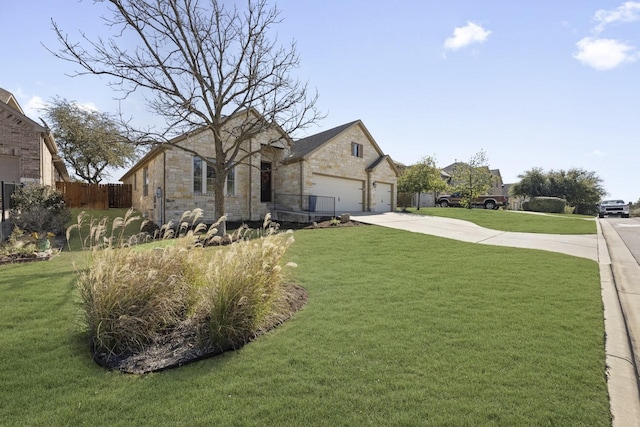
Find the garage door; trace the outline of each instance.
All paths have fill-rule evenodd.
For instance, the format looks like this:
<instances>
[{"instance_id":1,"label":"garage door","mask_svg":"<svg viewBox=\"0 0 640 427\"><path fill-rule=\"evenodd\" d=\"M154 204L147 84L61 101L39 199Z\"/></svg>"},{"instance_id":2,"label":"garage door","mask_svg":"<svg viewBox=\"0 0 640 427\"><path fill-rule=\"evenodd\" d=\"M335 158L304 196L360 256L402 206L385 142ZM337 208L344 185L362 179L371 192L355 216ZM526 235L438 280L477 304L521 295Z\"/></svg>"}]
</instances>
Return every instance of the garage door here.
<instances>
[{"instance_id":1,"label":"garage door","mask_svg":"<svg viewBox=\"0 0 640 427\"><path fill-rule=\"evenodd\" d=\"M363 185L362 181L348 179L321 175L313 175L313 181L312 194L319 196L327 196L335 198L335 206L336 214L359 212L363 212Z\"/></svg>"},{"instance_id":2,"label":"garage door","mask_svg":"<svg viewBox=\"0 0 640 427\"><path fill-rule=\"evenodd\" d=\"M374 212L387 212L391 211L392 193L392 184L387 184L377 183L375 191L375 204L373 208Z\"/></svg>"}]
</instances>

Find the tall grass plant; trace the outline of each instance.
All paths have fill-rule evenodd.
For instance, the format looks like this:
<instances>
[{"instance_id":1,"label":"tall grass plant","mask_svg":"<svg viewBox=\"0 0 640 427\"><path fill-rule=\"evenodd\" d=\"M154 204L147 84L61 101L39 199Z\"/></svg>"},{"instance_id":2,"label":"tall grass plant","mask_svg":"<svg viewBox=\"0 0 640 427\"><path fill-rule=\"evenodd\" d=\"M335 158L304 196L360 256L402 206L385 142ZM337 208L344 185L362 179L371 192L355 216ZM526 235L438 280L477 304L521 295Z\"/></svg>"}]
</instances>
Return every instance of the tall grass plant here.
<instances>
[{"instance_id":1,"label":"tall grass plant","mask_svg":"<svg viewBox=\"0 0 640 427\"><path fill-rule=\"evenodd\" d=\"M141 250L133 244L140 242L140 235L127 236L125 230L138 219L130 209L123 217L114 217L109 228L107 219L91 220L88 232L80 238L85 248L91 249L85 266L79 268L77 284L94 353L110 357L137 354L164 336L189 324L200 338L201 345L218 349L225 349L243 344L259 331L270 317L281 315L280 302L285 295L283 288L284 278L280 261L293 239L291 234L279 233L267 217L262 231L257 238L248 239L240 230L233 238L234 243L227 247L209 248L210 244L218 243L217 224L207 226L199 222L201 210L185 212L178 225L168 224L160 229L162 239L175 239L175 244ZM80 214L77 223L69 227L67 234L69 240L73 231L82 232L87 216Z\"/></svg>"}]
</instances>

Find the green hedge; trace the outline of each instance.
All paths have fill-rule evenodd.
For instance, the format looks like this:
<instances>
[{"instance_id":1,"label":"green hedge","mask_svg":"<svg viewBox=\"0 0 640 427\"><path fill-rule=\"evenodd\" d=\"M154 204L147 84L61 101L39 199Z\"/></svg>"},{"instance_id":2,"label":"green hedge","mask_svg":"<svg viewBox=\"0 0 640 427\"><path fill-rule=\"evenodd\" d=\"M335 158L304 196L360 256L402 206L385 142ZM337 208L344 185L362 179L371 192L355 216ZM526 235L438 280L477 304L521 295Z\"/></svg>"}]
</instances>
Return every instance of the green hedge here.
<instances>
[{"instance_id":1,"label":"green hedge","mask_svg":"<svg viewBox=\"0 0 640 427\"><path fill-rule=\"evenodd\" d=\"M564 213L565 208L566 204L566 200L560 198L554 197L535 197L530 200L523 203L523 210L528 211L538 212L557 213Z\"/></svg>"}]
</instances>

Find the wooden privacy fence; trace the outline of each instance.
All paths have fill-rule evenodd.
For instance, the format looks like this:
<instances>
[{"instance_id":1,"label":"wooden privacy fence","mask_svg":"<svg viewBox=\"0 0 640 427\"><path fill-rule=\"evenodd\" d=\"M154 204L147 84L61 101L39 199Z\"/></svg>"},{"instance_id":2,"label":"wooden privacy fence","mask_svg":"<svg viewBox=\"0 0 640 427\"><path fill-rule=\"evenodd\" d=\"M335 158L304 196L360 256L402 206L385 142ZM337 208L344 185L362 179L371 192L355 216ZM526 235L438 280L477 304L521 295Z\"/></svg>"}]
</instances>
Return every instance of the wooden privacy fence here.
<instances>
[{"instance_id":1,"label":"wooden privacy fence","mask_svg":"<svg viewBox=\"0 0 640 427\"><path fill-rule=\"evenodd\" d=\"M129 184L92 184L77 182L56 182L56 187L63 195L65 203L70 208L102 209L115 208L130 208L132 205L132 186Z\"/></svg>"}]
</instances>

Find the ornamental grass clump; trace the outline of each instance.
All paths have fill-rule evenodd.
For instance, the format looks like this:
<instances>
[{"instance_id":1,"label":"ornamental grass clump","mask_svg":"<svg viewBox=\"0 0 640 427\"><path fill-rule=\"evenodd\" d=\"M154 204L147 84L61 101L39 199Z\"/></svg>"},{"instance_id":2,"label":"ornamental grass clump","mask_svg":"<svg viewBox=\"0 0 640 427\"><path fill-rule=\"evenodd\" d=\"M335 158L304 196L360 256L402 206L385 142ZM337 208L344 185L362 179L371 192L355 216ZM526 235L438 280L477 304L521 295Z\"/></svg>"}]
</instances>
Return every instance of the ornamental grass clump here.
<instances>
[{"instance_id":1,"label":"ornamental grass clump","mask_svg":"<svg viewBox=\"0 0 640 427\"><path fill-rule=\"evenodd\" d=\"M205 334L209 344L225 347L234 347L245 343L266 326L279 322L278 318L287 310L283 303L285 298L283 285L284 277L280 262L287 249L293 241L292 233L279 233L272 229L257 239L240 241L230 246L226 251L216 251L208 266L210 278L202 290L202 305L199 311L204 320Z\"/></svg>"},{"instance_id":2,"label":"ornamental grass clump","mask_svg":"<svg viewBox=\"0 0 640 427\"><path fill-rule=\"evenodd\" d=\"M170 266L178 264L188 254L179 252L174 247L163 250L137 251L130 247L116 249L108 248L92 253L88 268L80 272L77 283L94 352L110 355L139 352L159 335L174 327L186 318L189 286L179 272L173 272Z\"/></svg>"},{"instance_id":3,"label":"ornamental grass clump","mask_svg":"<svg viewBox=\"0 0 640 427\"><path fill-rule=\"evenodd\" d=\"M292 233L281 233L267 217L260 233L243 228L235 234L230 245L212 248L206 245L216 244L217 234L216 224L208 227L198 223L201 213L197 209L182 218L179 226L170 225L161 228L165 238L174 238L174 244L151 248L139 248L131 244L131 239L125 239L118 229L138 219L130 213L115 220L110 232L104 221L94 221L84 241L92 247L86 268L79 270L77 284L94 355L97 360L109 365L110 359L119 363L128 357L138 357L151 349L156 356L161 350L162 345L167 344L176 354L176 346L198 349L190 354L197 358L241 346L264 330L287 318L285 279L280 263L286 250L293 241ZM176 364L187 363L181 359Z\"/></svg>"}]
</instances>

